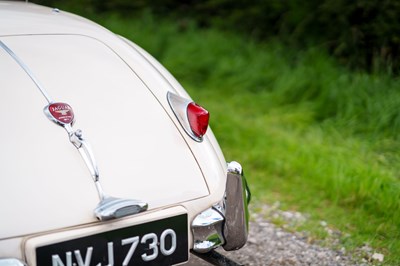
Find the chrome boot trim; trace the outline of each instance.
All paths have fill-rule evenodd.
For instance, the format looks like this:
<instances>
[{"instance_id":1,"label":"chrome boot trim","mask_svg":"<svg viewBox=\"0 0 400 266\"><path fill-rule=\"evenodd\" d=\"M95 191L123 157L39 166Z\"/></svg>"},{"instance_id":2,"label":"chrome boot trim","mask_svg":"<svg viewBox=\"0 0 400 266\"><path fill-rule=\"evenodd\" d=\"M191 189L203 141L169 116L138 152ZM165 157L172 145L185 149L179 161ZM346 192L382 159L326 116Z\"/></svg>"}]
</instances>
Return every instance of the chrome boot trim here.
<instances>
[{"instance_id":1,"label":"chrome boot trim","mask_svg":"<svg viewBox=\"0 0 400 266\"><path fill-rule=\"evenodd\" d=\"M223 247L227 251L240 249L247 241L249 217L248 208L248 204L250 200L250 190L249 190L244 176L242 166L238 163L234 161L228 164L228 171L226 187L225 206L225 222L223 230L223 233L226 243Z\"/></svg>"},{"instance_id":2,"label":"chrome boot trim","mask_svg":"<svg viewBox=\"0 0 400 266\"><path fill-rule=\"evenodd\" d=\"M213 207L206 210L201 213L193 220L192 225L192 229L194 240L194 244L193 251L200 253L205 253L225 243L225 241L222 234L222 230L224 221L224 216L215 208Z\"/></svg>"},{"instance_id":3,"label":"chrome boot trim","mask_svg":"<svg viewBox=\"0 0 400 266\"><path fill-rule=\"evenodd\" d=\"M35 84L45 98L46 98L47 102L52 102L52 100L37 78L35 77L31 71L19 57L6 45L1 41L0 42L0 46L8 53L27 74Z\"/></svg>"},{"instance_id":4,"label":"chrome boot trim","mask_svg":"<svg viewBox=\"0 0 400 266\"><path fill-rule=\"evenodd\" d=\"M74 120L69 121L68 123L64 123L52 115L49 110L50 103L44 108L44 112L49 119L64 128L68 134L70 142L76 147L87 166L95 184L100 200L94 211L95 216L100 220L107 220L114 219L138 213L147 210L148 204L145 202L139 200L129 199L124 199L107 196L103 190L99 179L100 177L95 157L89 144L85 139L80 128L74 131L72 127Z\"/></svg>"},{"instance_id":5,"label":"chrome boot trim","mask_svg":"<svg viewBox=\"0 0 400 266\"><path fill-rule=\"evenodd\" d=\"M74 123L74 114L72 108L67 104L59 102L57 103L53 101L33 73L28 67L7 45L0 41L0 47L4 49L28 75L46 99L48 103L43 110L47 118L56 124L62 127L67 131L70 141L78 150L81 156L85 162L93 178L100 200L100 202L95 209L95 214L98 219L103 220L107 220L135 214L139 212L147 210L148 204L142 201L127 199L121 199L107 196L102 189L99 178L99 173L95 157L89 144L83 137L80 129L74 131L72 127ZM60 109L53 111L59 114L55 116L50 109L53 105Z\"/></svg>"},{"instance_id":6,"label":"chrome boot trim","mask_svg":"<svg viewBox=\"0 0 400 266\"><path fill-rule=\"evenodd\" d=\"M74 132L70 126L66 127L68 126L65 127L68 133L70 141L73 145L77 148L85 162L95 182L99 181L99 173L96 161L94 155L90 146L88 142L83 138L82 131L79 129ZM104 196L101 191L102 190L98 190L100 199L104 199Z\"/></svg>"}]
</instances>

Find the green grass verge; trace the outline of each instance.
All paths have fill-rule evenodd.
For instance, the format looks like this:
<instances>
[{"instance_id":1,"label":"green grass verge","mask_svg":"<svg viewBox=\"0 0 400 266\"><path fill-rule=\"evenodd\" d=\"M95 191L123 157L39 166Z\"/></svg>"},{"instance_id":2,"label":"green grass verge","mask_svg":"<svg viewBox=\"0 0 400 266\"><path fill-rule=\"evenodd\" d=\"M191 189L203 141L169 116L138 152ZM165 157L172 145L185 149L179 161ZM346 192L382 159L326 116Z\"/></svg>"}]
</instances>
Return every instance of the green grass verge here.
<instances>
[{"instance_id":1,"label":"green grass verge","mask_svg":"<svg viewBox=\"0 0 400 266\"><path fill-rule=\"evenodd\" d=\"M371 75L351 72L338 66L327 56L316 48L303 51L288 50L277 42L259 44L233 34L210 29L206 30L196 28L188 21L168 22L145 14L131 19L125 19L110 15L94 18L111 30L131 39L147 50L163 63L178 79L197 102L208 108L211 114L211 125L228 160L233 159L240 161L245 167L255 200L271 204L279 200L285 209L302 211L310 215L310 222L297 230L308 230L317 237L324 238L324 234L314 226L322 220L345 234L341 242L349 251L368 243L377 251L385 254L385 265L400 265L400 214L399 145L397 135L400 125L399 107L400 103L400 80L383 75Z\"/></svg>"}]
</instances>

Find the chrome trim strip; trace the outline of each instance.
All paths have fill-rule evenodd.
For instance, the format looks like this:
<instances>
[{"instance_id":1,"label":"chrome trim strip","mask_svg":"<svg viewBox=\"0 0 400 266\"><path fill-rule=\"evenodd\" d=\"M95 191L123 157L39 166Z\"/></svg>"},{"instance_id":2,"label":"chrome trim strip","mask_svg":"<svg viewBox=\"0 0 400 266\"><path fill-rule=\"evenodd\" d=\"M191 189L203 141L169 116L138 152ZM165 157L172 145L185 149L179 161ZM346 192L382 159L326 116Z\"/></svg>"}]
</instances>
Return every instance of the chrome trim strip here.
<instances>
[{"instance_id":1,"label":"chrome trim strip","mask_svg":"<svg viewBox=\"0 0 400 266\"><path fill-rule=\"evenodd\" d=\"M47 93L43 86L41 84L34 75L33 73L25 63L8 47L5 43L0 40L0 45L20 66L27 74L35 84L42 94L46 99L48 103L54 102L53 101Z\"/></svg>"}]
</instances>

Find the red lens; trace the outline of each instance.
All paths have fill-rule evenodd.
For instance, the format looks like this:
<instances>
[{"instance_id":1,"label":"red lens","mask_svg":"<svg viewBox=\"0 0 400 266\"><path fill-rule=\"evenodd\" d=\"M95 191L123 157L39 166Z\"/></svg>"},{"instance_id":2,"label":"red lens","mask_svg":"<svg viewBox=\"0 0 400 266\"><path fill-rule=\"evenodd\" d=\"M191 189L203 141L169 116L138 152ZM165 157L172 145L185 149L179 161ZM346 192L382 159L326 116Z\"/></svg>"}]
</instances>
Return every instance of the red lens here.
<instances>
[{"instance_id":1,"label":"red lens","mask_svg":"<svg viewBox=\"0 0 400 266\"><path fill-rule=\"evenodd\" d=\"M196 136L198 137L202 137L206 132L208 127L209 119L209 112L205 109L193 102L188 105L187 110L188 118L191 129Z\"/></svg>"}]
</instances>

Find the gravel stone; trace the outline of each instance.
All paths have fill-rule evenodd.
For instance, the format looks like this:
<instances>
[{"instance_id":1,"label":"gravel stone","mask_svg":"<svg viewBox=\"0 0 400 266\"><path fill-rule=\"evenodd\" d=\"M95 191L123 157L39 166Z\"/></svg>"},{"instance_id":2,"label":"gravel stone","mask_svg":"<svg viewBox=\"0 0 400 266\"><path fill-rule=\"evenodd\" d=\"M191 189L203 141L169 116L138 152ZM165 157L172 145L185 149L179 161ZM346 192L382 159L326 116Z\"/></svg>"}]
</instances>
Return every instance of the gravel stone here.
<instances>
[{"instance_id":1,"label":"gravel stone","mask_svg":"<svg viewBox=\"0 0 400 266\"><path fill-rule=\"evenodd\" d=\"M291 233L283 231L272 224L267 227L258 225L256 221L250 224L250 236L257 239L256 243L252 242L248 242L242 249L234 252L226 252L221 249L217 249L230 258L244 265L311 265L327 265L331 266L348 265L354 265L350 258L338 252L314 245L308 244L302 239Z\"/></svg>"},{"instance_id":2,"label":"gravel stone","mask_svg":"<svg viewBox=\"0 0 400 266\"><path fill-rule=\"evenodd\" d=\"M249 235L247 244L239 250L228 252L224 251L223 248L218 248L217 251L240 264L244 265L289 266L309 266L313 265L334 266L345 266L350 265L369 266L371 260L366 260L358 262L346 253L345 249L333 250L310 243L308 243L308 237L300 234L287 232L264 219L265 213L269 213L270 217L277 215L289 222L294 223L304 222L307 217L299 213L295 212L291 214L278 210L279 204L275 204L271 207L263 206L259 212L252 212ZM193 265L204 266L210 264L191 255L191 261L186 265ZM369 253L372 251L366 246L362 250ZM380 261L381 256L375 256L374 259ZM321 226L327 226L324 222Z\"/></svg>"}]
</instances>

